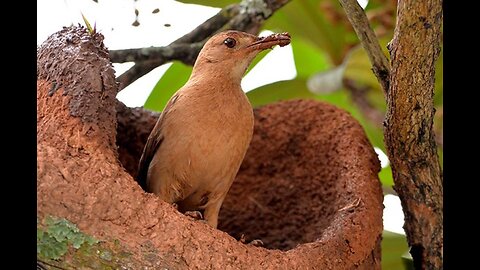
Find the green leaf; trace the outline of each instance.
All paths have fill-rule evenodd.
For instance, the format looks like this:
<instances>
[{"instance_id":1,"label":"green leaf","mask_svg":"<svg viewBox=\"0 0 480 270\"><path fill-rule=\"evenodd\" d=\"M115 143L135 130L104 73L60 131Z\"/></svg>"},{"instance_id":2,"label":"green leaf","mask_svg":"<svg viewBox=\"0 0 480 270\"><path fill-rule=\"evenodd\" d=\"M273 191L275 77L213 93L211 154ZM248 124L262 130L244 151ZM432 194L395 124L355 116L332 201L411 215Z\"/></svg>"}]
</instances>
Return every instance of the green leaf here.
<instances>
[{"instance_id":1,"label":"green leaf","mask_svg":"<svg viewBox=\"0 0 480 270\"><path fill-rule=\"evenodd\" d=\"M381 169L380 173L379 171L379 176L381 183L385 186L393 186L394 182L393 183L393 178L391 168L392 167L388 166L386 167Z\"/></svg>"},{"instance_id":2,"label":"green leaf","mask_svg":"<svg viewBox=\"0 0 480 270\"><path fill-rule=\"evenodd\" d=\"M90 34L94 34L95 33L93 28L91 26L89 22L86 18L82 12L81 15L89 32Z\"/></svg>"},{"instance_id":3,"label":"green leaf","mask_svg":"<svg viewBox=\"0 0 480 270\"><path fill-rule=\"evenodd\" d=\"M406 270L402 261L402 256L404 252L408 251L408 246L406 240L406 236L387 231L383 231L383 237L381 245L382 247L382 262L381 260L382 269L395 270Z\"/></svg>"},{"instance_id":4,"label":"green leaf","mask_svg":"<svg viewBox=\"0 0 480 270\"><path fill-rule=\"evenodd\" d=\"M409 251L406 251L402 256L402 260L406 270L415 270L413 262L413 259Z\"/></svg>"},{"instance_id":5,"label":"green leaf","mask_svg":"<svg viewBox=\"0 0 480 270\"><path fill-rule=\"evenodd\" d=\"M256 107L267 104L283 100L286 100L298 98L302 98L311 99L316 98L314 94L307 90L306 85L306 79L294 79L292 80L280 81L262 86L250 91L246 94L250 101L253 107Z\"/></svg>"},{"instance_id":6,"label":"green leaf","mask_svg":"<svg viewBox=\"0 0 480 270\"><path fill-rule=\"evenodd\" d=\"M321 9L321 0L305 0L303 1L292 1L274 13L272 17L267 20L264 26L265 29L271 29L277 32L289 31L292 36L292 40L299 38L310 41L313 44L324 51L329 57L332 63L341 64L347 39L345 38L347 31L342 23L332 24L325 16L326 12ZM340 5L335 1L332 5L335 9L342 11Z\"/></svg>"},{"instance_id":7,"label":"green leaf","mask_svg":"<svg viewBox=\"0 0 480 270\"><path fill-rule=\"evenodd\" d=\"M180 62L175 61L159 80L144 104L144 108L154 111L162 111L165 106L172 95L187 82L190 76L192 69L192 67L184 64Z\"/></svg>"},{"instance_id":8,"label":"green leaf","mask_svg":"<svg viewBox=\"0 0 480 270\"><path fill-rule=\"evenodd\" d=\"M362 46L358 45L351 49L346 59L346 67L344 77L351 79L359 83L365 84L373 87L380 90L380 85L377 79L372 70L372 66L367 54Z\"/></svg>"},{"instance_id":9,"label":"green leaf","mask_svg":"<svg viewBox=\"0 0 480 270\"><path fill-rule=\"evenodd\" d=\"M310 41L300 37L292 39L291 43L297 75L297 78L305 79L311 76L311 75L320 71L324 71L330 69L332 65L329 60L327 55Z\"/></svg>"}]
</instances>

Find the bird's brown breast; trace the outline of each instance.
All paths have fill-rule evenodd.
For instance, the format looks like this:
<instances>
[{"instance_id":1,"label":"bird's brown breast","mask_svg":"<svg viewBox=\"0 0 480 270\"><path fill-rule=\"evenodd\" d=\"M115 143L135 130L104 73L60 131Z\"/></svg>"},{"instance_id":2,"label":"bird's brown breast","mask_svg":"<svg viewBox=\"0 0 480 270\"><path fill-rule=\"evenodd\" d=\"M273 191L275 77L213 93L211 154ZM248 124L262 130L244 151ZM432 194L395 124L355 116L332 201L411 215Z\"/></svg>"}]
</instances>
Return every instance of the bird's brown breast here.
<instances>
[{"instance_id":1,"label":"bird's brown breast","mask_svg":"<svg viewBox=\"0 0 480 270\"><path fill-rule=\"evenodd\" d=\"M226 91L210 91L206 93L199 93L187 87L178 92L178 96L170 110L165 116L163 130L164 140L155 155L150 166L149 181L152 193L165 193L167 188L176 182L180 182L181 194L176 195L184 198L199 189L201 193L208 192L214 194L228 191L248 147L253 131L253 113L250 103L241 89L230 89ZM161 185L155 184L156 179L162 181Z\"/></svg>"}]
</instances>

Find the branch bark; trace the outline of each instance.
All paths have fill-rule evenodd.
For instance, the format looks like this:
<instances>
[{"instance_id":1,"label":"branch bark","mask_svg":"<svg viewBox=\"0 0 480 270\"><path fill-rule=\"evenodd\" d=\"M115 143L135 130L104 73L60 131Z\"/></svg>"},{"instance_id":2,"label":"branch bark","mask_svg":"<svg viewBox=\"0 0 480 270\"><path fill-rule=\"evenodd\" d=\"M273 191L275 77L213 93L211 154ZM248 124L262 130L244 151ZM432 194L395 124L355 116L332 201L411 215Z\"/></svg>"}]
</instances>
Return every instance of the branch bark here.
<instances>
[{"instance_id":1,"label":"branch bark","mask_svg":"<svg viewBox=\"0 0 480 270\"><path fill-rule=\"evenodd\" d=\"M369 23L368 19L364 11L356 0L339 0L345 11L347 16L353 27L372 64L372 69L383 89L385 94L386 94L389 88L389 81L390 65L387 58L382 51L377 38Z\"/></svg>"},{"instance_id":2,"label":"branch bark","mask_svg":"<svg viewBox=\"0 0 480 270\"><path fill-rule=\"evenodd\" d=\"M438 157L433 127L434 105L435 62L440 52L440 29L442 17L442 0L410 1L399 0L394 38L388 47L391 57L391 73L384 73L389 70L385 64L386 58L383 54L363 12L355 0L340 0L373 65L373 70L386 93L387 111L385 123L385 141L392 169L395 184L394 188L401 200L405 218L404 227L416 269L443 269L443 178Z\"/></svg>"},{"instance_id":3,"label":"branch bark","mask_svg":"<svg viewBox=\"0 0 480 270\"><path fill-rule=\"evenodd\" d=\"M433 129L434 105L435 62L440 52L440 29L442 21L442 0L426 0L424 1L399 1L397 22L393 39L389 48L392 66L385 127L385 140L392 165L392 170L395 181L395 189L400 196L405 215L405 229L416 269L443 269L443 178L439 162Z\"/></svg>"},{"instance_id":4,"label":"branch bark","mask_svg":"<svg viewBox=\"0 0 480 270\"><path fill-rule=\"evenodd\" d=\"M200 25L189 33L173 42L169 46L134 49L120 50L110 50L110 55L111 61L115 63L132 62L136 64L116 79L119 84L119 91L135 81L155 68L166 63L174 60L178 60L188 65L193 65L201 49L208 38L220 30L224 30L231 29L254 33L258 32L262 23L267 19L272 16L275 11L287 4L291 0L272 0L266 2L266 6L264 10L258 10L250 8L241 4L235 4L227 6L218 13Z\"/></svg>"}]
</instances>

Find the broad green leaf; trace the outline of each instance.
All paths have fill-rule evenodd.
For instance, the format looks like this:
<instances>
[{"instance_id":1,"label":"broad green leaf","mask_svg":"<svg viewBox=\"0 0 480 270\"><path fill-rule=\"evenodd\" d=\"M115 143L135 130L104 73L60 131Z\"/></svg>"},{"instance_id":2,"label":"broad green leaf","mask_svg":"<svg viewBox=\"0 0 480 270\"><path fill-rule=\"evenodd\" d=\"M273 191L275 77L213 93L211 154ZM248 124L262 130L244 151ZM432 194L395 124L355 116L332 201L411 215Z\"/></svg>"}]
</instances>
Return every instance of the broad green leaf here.
<instances>
[{"instance_id":1,"label":"broad green leaf","mask_svg":"<svg viewBox=\"0 0 480 270\"><path fill-rule=\"evenodd\" d=\"M402 261L406 270L415 270L413 262L413 259L409 251L406 251L402 256Z\"/></svg>"},{"instance_id":2,"label":"broad green leaf","mask_svg":"<svg viewBox=\"0 0 480 270\"><path fill-rule=\"evenodd\" d=\"M386 104L382 89L377 79L372 70L372 65L365 50L361 45L357 45L351 49L345 60L346 62L346 67L344 75L345 78L351 79L360 84L370 87L373 91L369 91L369 100L373 103L375 107L385 110ZM391 39L390 35L379 39L380 46L385 56L389 59L389 54L387 48L386 49L388 43Z\"/></svg>"},{"instance_id":3,"label":"broad green leaf","mask_svg":"<svg viewBox=\"0 0 480 270\"><path fill-rule=\"evenodd\" d=\"M329 57L320 49L316 46L311 41L303 39L301 36L297 38L293 38L291 42L295 65L297 73L297 78L307 79L313 74L318 72L327 70L332 67L332 65L329 60Z\"/></svg>"},{"instance_id":4,"label":"broad green leaf","mask_svg":"<svg viewBox=\"0 0 480 270\"><path fill-rule=\"evenodd\" d=\"M144 108L154 111L162 111L165 106L172 95L187 82L193 68L184 64L180 62L174 62L170 67L164 74L157 83L149 96L144 104Z\"/></svg>"},{"instance_id":5,"label":"broad green leaf","mask_svg":"<svg viewBox=\"0 0 480 270\"><path fill-rule=\"evenodd\" d=\"M388 166L386 167L381 169L381 170L378 175L383 186L393 186L393 178L391 168L392 167Z\"/></svg>"},{"instance_id":6,"label":"broad green leaf","mask_svg":"<svg viewBox=\"0 0 480 270\"><path fill-rule=\"evenodd\" d=\"M324 51L333 63L338 64L342 62L348 34L343 23L332 24L325 16L325 12L320 8L322 0L305 0L303 1L291 1L283 7L275 12L265 23L264 28L279 32L288 31L292 35L292 39L301 38L308 40ZM332 3L334 8L341 9L340 5L336 1Z\"/></svg>"},{"instance_id":7,"label":"broad green leaf","mask_svg":"<svg viewBox=\"0 0 480 270\"><path fill-rule=\"evenodd\" d=\"M275 102L283 100L287 100L291 99L300 98L312 99L315 97L314 94L307 90L306 85L306 80L302 79L295 79L291 80L281 81L265 85L255 89L248 92L247 95L253 107L256 107Z\"/></svg>"},{"instance_id":8,"label":"broad green leaf","mask_svg":"<svg viewBox=\"0 0 480 270\"><path fill-rule=\"evenodd\" d=\"M380 84L377 79L372 70L372 65L364 48L359 44L351 49L345 59L346 63L345 77L370 86L377 90L381 92ZM389 53L386 47L388 43L391 39L391 35L389 35L379 39L380 46L385 56L389 59Z\"/></svg>"},{"instance_id":9,"label":"broad green leaf","mask_svg":"<svg viewBox=\"0 0 480 270\"><path fill-rule=\"evenodd\" d=\"M383 237L381 245L382 247L382 259L381 261L382 269L395 270L405 270L404 264L402 260L402 255L408 250L408 246L406 240L406 236L387 231L383 231Z\"/></svg>"},{"instance_id":10,"label":"broad green leaf","mask_svg":"<svg viewBox=\"0 0 480 270\"><path fill-rule=\"evenodd\" d=\"M367 54L364 49L361 45L357 45L350 51L345 60L346 62L346 67L344 75L345 78L351 79L359 83L373 87L377 90L381 88L372 70L372 66Z\"/></svg>"}]
</instances>

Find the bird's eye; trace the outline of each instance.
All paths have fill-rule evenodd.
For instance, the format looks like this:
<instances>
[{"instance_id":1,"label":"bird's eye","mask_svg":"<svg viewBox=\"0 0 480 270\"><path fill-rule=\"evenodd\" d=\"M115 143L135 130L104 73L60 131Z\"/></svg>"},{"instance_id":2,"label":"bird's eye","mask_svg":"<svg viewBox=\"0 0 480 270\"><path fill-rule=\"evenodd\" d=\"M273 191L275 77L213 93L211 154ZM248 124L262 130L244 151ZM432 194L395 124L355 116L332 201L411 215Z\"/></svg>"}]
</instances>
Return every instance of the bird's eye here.
<instances>
[{"instance_id":1,"label":"bird's eye","mask_svg":"<svg viewBox=\"0 0 480 270\"><path fill-rule=\"evenodd\" d=\"M226 38L224 41L224 43L227 47L232 48L236 45L236 40L232 38Z\"/></svg>"}]
</instances>

